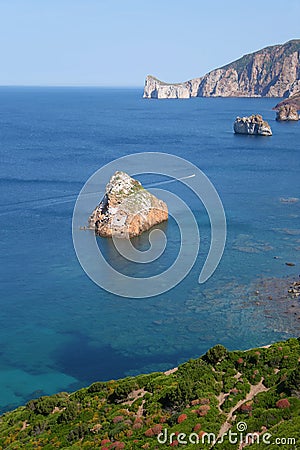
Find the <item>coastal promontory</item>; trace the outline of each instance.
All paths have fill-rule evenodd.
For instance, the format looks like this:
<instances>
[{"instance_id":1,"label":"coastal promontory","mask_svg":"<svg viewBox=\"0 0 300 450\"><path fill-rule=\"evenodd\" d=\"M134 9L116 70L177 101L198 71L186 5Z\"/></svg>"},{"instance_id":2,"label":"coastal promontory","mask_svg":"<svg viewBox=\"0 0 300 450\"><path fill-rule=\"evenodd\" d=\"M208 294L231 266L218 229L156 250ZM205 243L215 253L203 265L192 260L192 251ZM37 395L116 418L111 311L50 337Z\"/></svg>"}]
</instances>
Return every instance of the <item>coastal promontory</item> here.
<instances>
[{"instance_id":1,"label":"coastal promontory","mask_svg":"<svg viewBox=\"0 0 300 450\"><path fill-rule=\"evenodd\" d=\"M295 94L300 88L300 39L295 39L282 44L270 46L253 53L247 54L235 61L224 66L211 71L205 75L182 83L168 83L160 81L156 77L149 75L146 78L144 90L144 98L168 99L175 98L206 97L285 97Z\"/></svg>"},{"instance_id":2,"label":"coastal promontory","mask_svg":"<svg viewBox=\"0 0 300 450\"><path fill-rule=\"evenodd\" d=\"M115 236L121 238L130 238L139 235L148 230L155 225L160 223L168 219L168 209L166 203L158 199L143 187L140 182L132 178L124 172L117 171L111 178L107 185L105 194L101 202L94 210L89 218L89 224L90 228L94 229L96 234L105 237L110 237Z\"/></svg>"},{"instance_id":3,"label":"coastal promontory","mask_svg":"<svg viewBox=\"0 0 300 450\"><path fill-rule=\"evenodd\" d=\"M300 111L300 90L299 90L292 95L280 102L272 109L277 110L281 107L287 105L293 106L295 108Z\"/></svg>"}]
</instances>

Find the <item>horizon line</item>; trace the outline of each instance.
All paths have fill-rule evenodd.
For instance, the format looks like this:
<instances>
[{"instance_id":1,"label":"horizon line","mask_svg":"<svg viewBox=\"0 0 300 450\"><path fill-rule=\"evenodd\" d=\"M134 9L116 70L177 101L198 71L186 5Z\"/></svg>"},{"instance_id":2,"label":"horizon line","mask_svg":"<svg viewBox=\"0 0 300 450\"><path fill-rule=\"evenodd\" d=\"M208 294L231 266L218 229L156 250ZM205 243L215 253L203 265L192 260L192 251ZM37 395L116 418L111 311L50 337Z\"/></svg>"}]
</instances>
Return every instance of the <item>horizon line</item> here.
<instances>
[{"instance_id":1,"label":"horizon line","mask_svg":"<svg viewBox=\"0 0 300 450\"><path fill-rule=\"evenodd\" d=\"M4 88L5 87L9 88L14 87L54 87L52 88L60 87L64 87L85 88L106 88L111 89L118 88L127 89L125 88L132 89L143 89L145 85L100 85L94 84L96 85L86 84L33 84L0 84L0 88Z\"/></svg>"}]
</instances>

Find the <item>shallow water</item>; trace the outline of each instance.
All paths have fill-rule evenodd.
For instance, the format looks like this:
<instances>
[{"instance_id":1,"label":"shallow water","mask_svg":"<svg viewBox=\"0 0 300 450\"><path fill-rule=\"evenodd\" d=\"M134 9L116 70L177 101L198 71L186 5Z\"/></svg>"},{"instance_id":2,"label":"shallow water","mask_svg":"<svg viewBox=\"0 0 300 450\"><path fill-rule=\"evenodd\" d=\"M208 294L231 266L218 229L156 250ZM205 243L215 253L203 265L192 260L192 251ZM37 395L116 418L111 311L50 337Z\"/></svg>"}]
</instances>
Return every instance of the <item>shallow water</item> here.
<instances>
[{"instance_id":1,"label":"shallow water","mask_svg":"<svg viewBox=\"0 0 300 450\"><path fill-rule=\"evenodd\" d=\"M0 381L2 410L21 404L33 396L77 388L97 380L103 380L147 371L167 369L186 359L200 355L217 342L231 349L263 345L288 336L298 336L300 325L277 313L276 304L266 311L265 304L259 305L252 299L257 280L273 277L299 276L300 221L300 202L282 202L281 198L300 197L299 168L299 123L277 123L272 108L278 99L192 99L188 101L146 101L141 98L141 89L50 88L0 88L1 159L0 172L1 197L0 201L1 325L0 330L1 348ZM77 195L87 179L102 165L120 156L144 151L167 152L186 158L203 170L217 188L226 212L228 228L228 238L223 258L213 277L203 285L196 283L207 252L210 240L209 219L199 201L177 182L168 188L185 199L197 217L202 239L200 255L190 275L173 290L157 297L141 300L119 298L100 289L85 275L78 262L73 248L71 229L72 214ZM236 115L246 115L260 112L273 128L273 137L236 136L232 132L232 124ZM172 219L165 229L168 239L167 250L153 271L166 267L177 257L178 232ZM110 242L101 242L107 257L126 272L133 270L113 255ZM145 185L161 181L153 176L140 178ZM147 275L147 267L140 267L137 276ZM143 247L148 239L146 235L138 243ZM294 262L295 266L286 266L284 262Z\"/></svg>"}]
</instances>

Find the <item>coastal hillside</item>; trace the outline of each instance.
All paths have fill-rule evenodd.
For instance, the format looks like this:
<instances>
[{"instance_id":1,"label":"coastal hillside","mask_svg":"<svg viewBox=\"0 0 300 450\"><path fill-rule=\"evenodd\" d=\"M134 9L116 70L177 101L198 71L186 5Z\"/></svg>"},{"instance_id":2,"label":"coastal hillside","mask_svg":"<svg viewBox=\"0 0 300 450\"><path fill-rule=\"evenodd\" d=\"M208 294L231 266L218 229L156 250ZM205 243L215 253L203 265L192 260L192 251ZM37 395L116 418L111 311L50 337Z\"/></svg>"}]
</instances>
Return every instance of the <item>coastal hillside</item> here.
<instances>
[{"instance_id":1,"label":"coastal hillside","mask_svg":"<svg viewBox=\"0 0 300 450\"><path fill-rule=\"evenodd\" d=\"M146 77L144 92L144 98L156 98L160 99L173 98L208 97L286 97L295 93L300 89L300 39L295 39L281 45L270 46L250 54L245 55L239 59L222 67L218 68L199 78L192 79L186 82L175 84L165 83L150 75Z\"/></svg>"},{"instance_id":2,"label":"coastal hillside","mask_svg":"<svg viewBox=\"0 0 300 450\"><path fill-rule=\"evenodd\" d=\"M253 449L266 449L276 442L281 449L296 449L300 439L300 340L295 338L272 345L268 348L259 348L246 351L228 351L221 345L215 346L200 358L189 361L165 373L158 372L109 382L97 382L72 394L62 393L29 401L26 405L0 417L0 449L95 449L157 449L184 445L184 448L224 448L237 449L242 448L241 440L250 439L246 433L253 433L254 442L249 446ZM238 431L239 441L232 444L230 434ZM219 440L223 436L224 441L221 446Z\"/></svg>"}]
</instances>

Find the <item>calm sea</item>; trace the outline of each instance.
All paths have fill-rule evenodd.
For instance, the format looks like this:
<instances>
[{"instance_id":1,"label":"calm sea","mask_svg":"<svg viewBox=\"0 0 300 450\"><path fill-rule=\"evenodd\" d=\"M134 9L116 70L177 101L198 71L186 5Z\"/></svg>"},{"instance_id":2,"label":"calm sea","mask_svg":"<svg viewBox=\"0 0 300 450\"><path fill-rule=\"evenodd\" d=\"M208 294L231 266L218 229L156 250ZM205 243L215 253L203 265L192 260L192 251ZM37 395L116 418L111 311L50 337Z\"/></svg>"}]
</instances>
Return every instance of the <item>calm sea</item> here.
<instances>
[{"instance_id":1,"label":"calm sea","mask_svg":"<svg viewBox=\"0 0 300 450\"><path fill-rule=\"evenodd\" d=\"M256 301L257 283L273 283L273 279L299 275L300 230L299 226L300 202L281 202L281 198L300 197L299 154L300 123L277 123L272 109L277 99L192 99L188 101L147 101L142 99L142 89L48 88L0 88L0 125L1 147L0 182L1 189L0 208L1 325L0 330L0 409L4 410L26 402L29 398L62 390L72 390L98 380L103 380L156 370L166 370L189 358L198 356L218 342L231 349L244 349L269 343L282 338L299 335L300 321L295 313L292 319L275 300L267 302ZM166 152L183 157L195 164L211 179L218 191L225 209L228 223L228 239L222 261L212 278L202 286L196 282L207 252L210 239L209 221L201 204L176 182L169 189L183 197L197 216L202 239L200 255L190 275L176 288L160 296L142 300L119 298L102 290L87 277L78 263L73 247L71 229L72 214L77 195L88 178L103 165L118 157L143 151ZM246 115L260 112L273 128L273 136L267 138L233 135L232 125L236 115ZM169 246L161 265L173 261L177 251L178 233L171 221L166 230ZM148 176L144 184L160 181ZM294 262L295 266L287 266L284 262Z\"/></svg>"}]
</instances>

